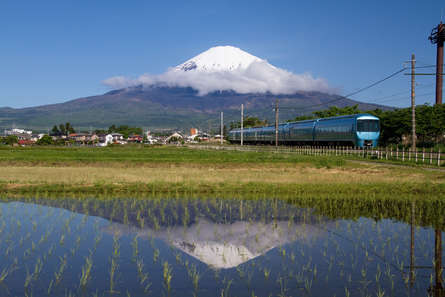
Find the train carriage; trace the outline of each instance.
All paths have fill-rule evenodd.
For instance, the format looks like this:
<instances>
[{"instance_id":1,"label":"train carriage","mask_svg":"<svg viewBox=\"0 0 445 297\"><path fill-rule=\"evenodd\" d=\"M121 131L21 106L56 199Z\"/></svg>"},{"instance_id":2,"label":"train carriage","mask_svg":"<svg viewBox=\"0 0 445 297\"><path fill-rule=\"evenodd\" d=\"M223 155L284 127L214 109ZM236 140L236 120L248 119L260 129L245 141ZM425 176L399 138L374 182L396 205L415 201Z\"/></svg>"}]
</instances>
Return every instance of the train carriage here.
<instances>
[{"instance_id":1,"label":"train carriage","mask_svg":"<svg viewBox=\"0 0 445 297\"><path fill-rule=\"evenodd\" d=\"M278 139L280 144L299 144L322 145L347 145L361 147L368 146L377 147L380 131L379 118L369 114L357 114L352 115L324 118L280 124L278 128ZM258 144L273 144L275 141L275 126L248 128L243 130L243 140L245 143ZM232 142L240 142L241 136L241 129L234 129L229 132L228 140Z\"/></svg>"}]
</instances>

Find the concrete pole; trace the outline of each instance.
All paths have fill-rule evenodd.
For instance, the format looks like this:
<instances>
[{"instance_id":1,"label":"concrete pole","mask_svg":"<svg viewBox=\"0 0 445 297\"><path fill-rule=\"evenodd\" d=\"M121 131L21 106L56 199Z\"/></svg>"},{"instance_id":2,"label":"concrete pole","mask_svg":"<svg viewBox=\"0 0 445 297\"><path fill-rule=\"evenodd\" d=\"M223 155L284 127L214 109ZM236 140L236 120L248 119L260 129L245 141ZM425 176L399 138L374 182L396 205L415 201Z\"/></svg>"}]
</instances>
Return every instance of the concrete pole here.
<instances>
[{"instance_id":1,"label":"concrete pole","mask_svg":"<svg viewBox=\"0 0 445 297\"><path fill-rule=\"evenodd\" d=\"M221 125L220 130L221 128L220 135L220 143L222 146L223 142L223 136L224 130L223 132L224 128L223 130L224 126L223 121L223 112L221 112L220 121L221 119L220 127Z\"/></svg>"},{"instance_id":2,"label":"concrete pole","mask_svg":"<svg viewBox=\"0 0 445 297\"><path fill-rule=\"evenodd\" d=\"M412 150L416 152L416 137L415 108L415 56L416 55L412 54L411 65L411 99L412 119Z\"/></svg>"},{"instance_id":3,"label":"concrete pole","mask_svg":"<svg viewBox=\"0 0 445 297\"><path fill-rule=\"evenodd\" d=\"M241 137L240 135L241 139L241 146L243 146L243 116L244 118L243 112L244 114L243 108L244 110L243 104L241 104Z\"/></svg>"},{"instance_id":4,"label":"concrete pole","mask_svg":"<svg viewBox=\"0 0 445 297\"><path fill-rule=\"evenodd\" d=\"M275 146L278 147L278 139L279 133L278 129L279 115L278 104L279 102L277 98L275 106Z\"/></svg>"}]
</instances>

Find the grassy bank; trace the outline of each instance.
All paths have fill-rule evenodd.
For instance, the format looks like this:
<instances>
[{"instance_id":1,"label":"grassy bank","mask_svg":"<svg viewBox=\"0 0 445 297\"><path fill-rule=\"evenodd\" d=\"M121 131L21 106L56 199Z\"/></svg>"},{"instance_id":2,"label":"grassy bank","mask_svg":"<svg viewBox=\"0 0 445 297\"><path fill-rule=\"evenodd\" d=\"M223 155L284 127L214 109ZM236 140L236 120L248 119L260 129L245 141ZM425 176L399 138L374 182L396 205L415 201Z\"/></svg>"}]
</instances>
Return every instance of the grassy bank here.
<instances>
[{"instance_id":1,"label":"grassy bank","mask_svg":"<svg viewBox=\"0 0 445 297\"><path fill-rule=\"evenodd\" d=\"M153 147L131 146L129 147L95 148L58 148L54 147L10 148L0 148L0 195L5 196L41 195L82 196L86 195L137 196L159 195L170 196L190 196L194 195L226 197L235 197L260 195L272 197L324 197L328 198L343 197L445 197L445 172L427 170L419 168L400 168L378 164L359 164L339 157L317 156L305 156L293 154L280 154L269 152L204 151L173 147Z\"/></svg>"}]
</instances>

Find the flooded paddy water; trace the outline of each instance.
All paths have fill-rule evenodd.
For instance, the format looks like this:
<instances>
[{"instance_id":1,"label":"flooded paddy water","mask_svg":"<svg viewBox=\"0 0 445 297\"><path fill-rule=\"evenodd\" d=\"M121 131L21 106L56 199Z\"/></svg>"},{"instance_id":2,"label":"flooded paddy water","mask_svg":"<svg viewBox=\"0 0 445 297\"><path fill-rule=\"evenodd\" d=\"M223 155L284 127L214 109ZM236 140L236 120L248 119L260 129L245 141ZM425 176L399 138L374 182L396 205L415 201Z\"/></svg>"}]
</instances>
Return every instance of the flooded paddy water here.
<instances>
[{"instance_id":1,"label":"flooded paddy water","mask_svg":"<svg viewBox=\"0 0 445 297\"><path fill-rule=\"evenodd\" d=\"M109 199L96 198L66 199L3 199L0 204L0 296L435 296L440 296L443 277L439 268L444 265L444 204L439 202L417 201L370 201L358 204L348 201L300 201L296 199L199 199L195 198Z\"/></svg>"}]
</instances>

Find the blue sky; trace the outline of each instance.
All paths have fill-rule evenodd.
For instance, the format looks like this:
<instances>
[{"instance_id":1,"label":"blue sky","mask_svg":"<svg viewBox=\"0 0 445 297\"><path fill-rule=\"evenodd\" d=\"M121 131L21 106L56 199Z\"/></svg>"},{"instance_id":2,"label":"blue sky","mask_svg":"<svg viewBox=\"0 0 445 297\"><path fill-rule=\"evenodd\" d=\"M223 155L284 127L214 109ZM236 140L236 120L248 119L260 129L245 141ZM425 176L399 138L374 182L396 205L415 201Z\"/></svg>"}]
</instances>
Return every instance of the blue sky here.
<instances>
[{"instance_id":1,"label":"blue sky","mask_svg":"<svg viewBox=\"0 0 445 297\"><path fill-rule=\"evenodd\" d=\"M435 64L436 49L427 39L432 28L439 23L445 2L441 1L261 1L199 1L195 0L183 1L61 1L1 0L0 8L0 106L23 107L62 102L80 97L100 94L109 90L101 81L117 75L135 77L145 73L158 74L216 45L233 45L261 58L267 59L271 64L298 74L305 72L326 79L330 86L339 89L341 94L347 94L382 78L403 67L403 63L415 52L419 66ZM400 75L352 98L363 101L399 106L409 106L410 76ZM434 77L418 77L417 103L434 103ZM434 67L423 70L433 72Z\"/></svg>"}]
</instances>

